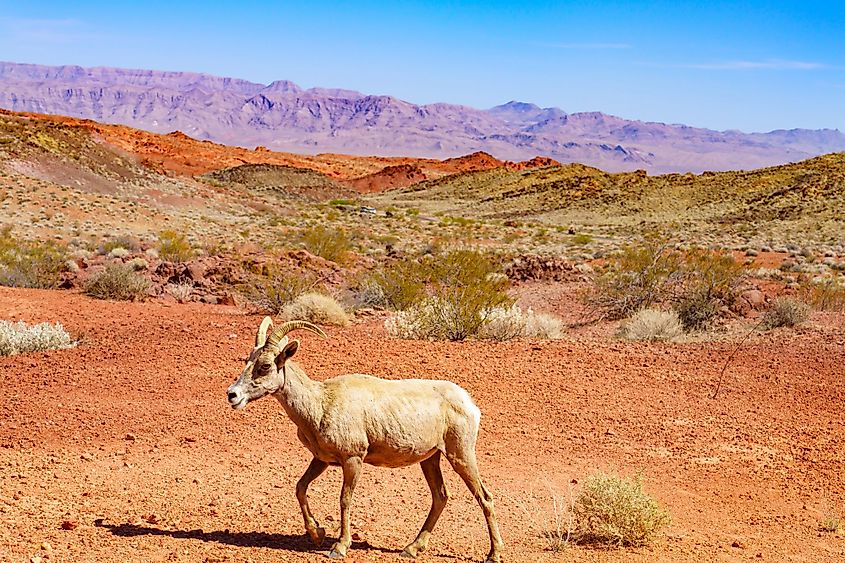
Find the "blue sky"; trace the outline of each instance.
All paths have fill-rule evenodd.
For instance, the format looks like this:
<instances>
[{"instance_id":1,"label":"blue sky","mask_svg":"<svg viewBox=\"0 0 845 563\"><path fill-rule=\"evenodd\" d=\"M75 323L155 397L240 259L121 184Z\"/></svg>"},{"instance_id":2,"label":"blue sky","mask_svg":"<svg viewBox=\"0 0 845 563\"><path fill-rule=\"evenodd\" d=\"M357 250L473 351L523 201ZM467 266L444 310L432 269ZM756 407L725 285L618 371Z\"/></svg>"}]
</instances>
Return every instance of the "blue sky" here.
<instances>
[{"instance_id":1,"label":"blue sky","mask_svg":"<svg viewBox=\"0 0 845 563\"><path fill-rule=\"evenodd\" d=\"M289 79L301 85L349 88L368 93L392 95L415 103L450 102L485 108L514 99L575 111L601 111L629 118L758 132L779 128L845 128L845 2L718 2L382 2L195 2L0 1L0 61L198 71L267 83L276 79Z\"/></svg>"}]
</instances>

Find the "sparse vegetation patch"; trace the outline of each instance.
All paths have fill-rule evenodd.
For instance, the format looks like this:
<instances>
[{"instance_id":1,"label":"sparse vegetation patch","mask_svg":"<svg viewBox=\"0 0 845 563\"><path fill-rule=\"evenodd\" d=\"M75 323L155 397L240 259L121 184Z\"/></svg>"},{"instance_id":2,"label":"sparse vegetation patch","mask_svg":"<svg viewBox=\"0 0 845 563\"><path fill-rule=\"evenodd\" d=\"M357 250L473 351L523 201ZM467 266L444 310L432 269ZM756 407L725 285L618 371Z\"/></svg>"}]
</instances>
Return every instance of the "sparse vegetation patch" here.
<instances>
[{"instance_id":1,"label":"sparse vegetation patch","mask_svg":"<svg viewBox=\"0 0 845 563\"><path fill-rule=\"evenodd\" d=\"M806 303L798 299L790 297L781 297L773 300L770 306L763 315L762 324L763 328L770 329L781 327L793 327L802 324L808 320L810 315L810 306Z\"/></svg>"}]
</instances>

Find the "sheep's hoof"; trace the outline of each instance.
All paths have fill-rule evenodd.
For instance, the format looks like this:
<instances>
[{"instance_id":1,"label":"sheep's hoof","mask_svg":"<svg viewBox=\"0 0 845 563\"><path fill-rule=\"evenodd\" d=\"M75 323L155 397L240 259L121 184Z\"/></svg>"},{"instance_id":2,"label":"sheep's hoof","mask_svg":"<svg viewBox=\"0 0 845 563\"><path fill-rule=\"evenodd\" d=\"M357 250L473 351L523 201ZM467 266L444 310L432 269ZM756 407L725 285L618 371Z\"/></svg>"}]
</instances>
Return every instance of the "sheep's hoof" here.
<instances>
[{"instance_id":1,"label":"sheep's hoof","mask_svg":"<svg viewBox=\"0 0 845 563\"><path fill-rule=\"evenodd\" d=\"M337 541L333 546L328 556L331 559L341 559L345 557L348 547L344 546Z\"/></svg>"},{"instance_id":2,"label":"sheep's hoof","mask_svg":"<svg viewBox=\"0 0 845 563\"><path fill-rule=\"evenodd\" d=\"M320 547L323 543L326 536L326 532L324 528L318 527L315 529L306 530L312 542L316 547Z\"/></svg>"},{"instance_id":3,"label":"sheep's hoof","mask_svg":"<svg viewBox=\"0 0 845 563\"><path fill-rule=\"evenodd\" d=\"M410 559L415 559L417 555L415 554L417 553L412 553L407 547L401 552L400 557Z\"/></svg>"}]
</instances>

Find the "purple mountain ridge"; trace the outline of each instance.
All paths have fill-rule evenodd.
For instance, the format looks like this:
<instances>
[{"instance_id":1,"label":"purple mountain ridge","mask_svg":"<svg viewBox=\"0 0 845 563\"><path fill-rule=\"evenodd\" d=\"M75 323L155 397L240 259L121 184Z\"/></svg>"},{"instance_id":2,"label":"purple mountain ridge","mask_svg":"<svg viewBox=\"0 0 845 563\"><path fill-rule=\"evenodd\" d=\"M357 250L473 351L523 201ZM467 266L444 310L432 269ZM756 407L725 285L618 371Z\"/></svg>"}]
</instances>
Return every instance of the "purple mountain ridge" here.
<instances>
[{"instance_id":1,"label":"purple mountain ridge","mask_svg":"<svg viewBox=\"0 0 845 563\"><path fill-rule=\"evenodd\" d=\"M49 66L0 62L0 107L15 111L66 115L164 133L179 130L196 138L245 147L263 145L274 150L311 154L328 152L369 155L446 158L483 150L501 159L524 160L540 154L564 162L578 162L611 171L645 169L653 173L756 168L801 160L824 153L845 151L845 135L837 130L779 130L763 133L711 130L680 125L628 120L597 112L568 113L558 108L542 108L533 104L514 101L486 110L445 103L417 105L391 97L331 88L303 89L291 81L277 80L268 85L198 73L73 66Z\"/></svg>"}]
</instances>

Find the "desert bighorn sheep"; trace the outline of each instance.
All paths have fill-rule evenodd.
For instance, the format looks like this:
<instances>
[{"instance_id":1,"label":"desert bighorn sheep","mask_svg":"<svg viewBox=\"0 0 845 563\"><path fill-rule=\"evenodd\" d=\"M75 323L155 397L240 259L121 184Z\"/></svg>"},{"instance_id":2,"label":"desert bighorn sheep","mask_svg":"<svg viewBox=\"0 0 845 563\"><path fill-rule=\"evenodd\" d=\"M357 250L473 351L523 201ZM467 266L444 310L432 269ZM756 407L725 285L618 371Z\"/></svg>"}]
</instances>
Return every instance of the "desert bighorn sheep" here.
<instances>
[{"instance_id":1,"label":"desert bighorn sheep","mask_svg":"<svg viewBox=\"0 0 845 563\"><path fill-rule=\"evenodd\" d=\"M403 555L413 558L427 547L429 537L448 499L440 468L440 458L442 453L465 483L482 508L487 524L491 547L486 561L500 563L503 544L496 521L492 497L479 477L475 448L481 413L466 391L452 382L431 380L386 380L363 374L342 375L322 382L311 380L298 365L290 360L299 347L299 340L288 340L287 334L294 329L304 329L325 338L325 333L318 327L305 321L287 321L268 334L273 321L266 316L258 329L254 347L239 378L228 389L228 400L233 409L241 409L249 402L270 394L277 398L297 429L298 439L314 454L311 463L295 487L307 534L318 547L326 535L311 513L307 498L308 485L330 465L341 466L343 475L341 498L341 532L329 555L332 559L345 556L351 543L350 508L352 494L364 464L396 468L419 463L433 496L430 511L416 539L404 548Z\"/></svg>"}]
</instances>

